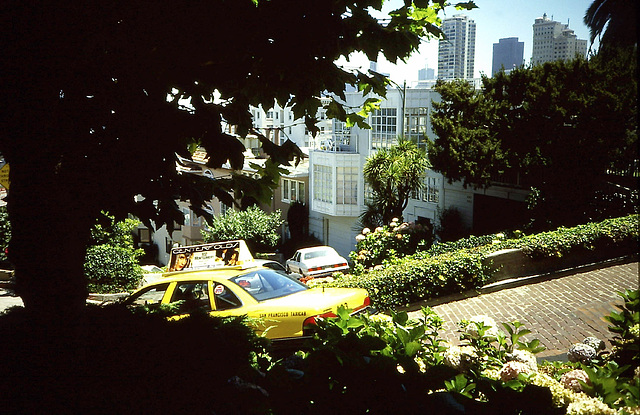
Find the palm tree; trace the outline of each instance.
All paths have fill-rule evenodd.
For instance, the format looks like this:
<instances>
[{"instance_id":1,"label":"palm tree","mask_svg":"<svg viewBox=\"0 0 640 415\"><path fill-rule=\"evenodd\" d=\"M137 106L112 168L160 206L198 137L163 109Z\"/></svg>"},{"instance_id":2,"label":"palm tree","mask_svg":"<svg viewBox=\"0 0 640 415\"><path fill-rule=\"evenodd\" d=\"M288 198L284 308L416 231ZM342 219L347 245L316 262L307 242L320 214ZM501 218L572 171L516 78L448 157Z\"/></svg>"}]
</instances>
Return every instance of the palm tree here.
<instances>
[{"instance_id":1,"label":"palm tree","mask_svg":"<svg viewBox=\"0 0 640 415\"><path fill-rule=\"evenodd\" d=\"M585 13L584 22L590 29L590 40L592 45L596 38L600 38L600 50L605 51L617 47L627 48L637 45L637 27L638 11L637 0L595 0Z\"/></svg>"},{"instance_id":2,"label":"palm tree","mask_svg":"<svg viewBox=\"0 0 640 415\"><path fill-rule=\"evenodd\" d=\"M400 218L407 205L411 193L420 189L423 185L426 170L429 166L426 152L411 141L400 138L398 144L387 149L380 150L366 160L363 171L365 182L369 185L373 195L367 203L367 210L361 215L360 220L362 224L369 227L387 224L395 217Z\"/></svg>"}]
</instances>

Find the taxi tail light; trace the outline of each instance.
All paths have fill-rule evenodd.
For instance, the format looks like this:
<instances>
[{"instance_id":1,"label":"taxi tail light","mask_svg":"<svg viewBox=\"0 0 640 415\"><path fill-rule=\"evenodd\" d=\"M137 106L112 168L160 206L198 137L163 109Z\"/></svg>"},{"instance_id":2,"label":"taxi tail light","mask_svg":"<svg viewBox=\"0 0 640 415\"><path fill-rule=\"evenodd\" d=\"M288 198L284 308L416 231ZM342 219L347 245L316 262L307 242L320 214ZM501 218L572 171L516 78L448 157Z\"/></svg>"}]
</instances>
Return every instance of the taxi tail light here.
<instances>
[{"instance_id":1,"label":"taxi tail light","mask_svg":"<svg viewBox=\"0 0 640 415\"><path fill-rule=\"evenodd\" d=\"M308 269L309 272L322 270L324 268L320 267L312 267Z\"/></svg>"},{"instance_id":2,"label":"taxi tail light","mask_svg":"<svg viewBox=\"0 0 640 415\"><path fill-rule=\"evenodd\" d=\"M305 335L311 333L306 333L311 330L313 326L317 325L317 319L324 318L338 317L335 313L331 312L327 312L327 313L309 317L304 320L303 325L303 332Z\"/></svg>"}]
</instances>

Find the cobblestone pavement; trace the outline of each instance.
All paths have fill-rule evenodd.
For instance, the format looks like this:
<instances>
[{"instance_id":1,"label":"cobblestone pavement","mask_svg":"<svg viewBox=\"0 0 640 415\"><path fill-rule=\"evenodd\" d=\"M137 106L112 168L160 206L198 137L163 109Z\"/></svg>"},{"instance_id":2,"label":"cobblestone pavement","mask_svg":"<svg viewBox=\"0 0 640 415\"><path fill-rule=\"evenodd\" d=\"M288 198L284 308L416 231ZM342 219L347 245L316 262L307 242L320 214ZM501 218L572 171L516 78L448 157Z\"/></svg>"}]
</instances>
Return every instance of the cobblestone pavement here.
<instances>
[{"instance_id":1,"label":"cobblestone pavement","mask_svg":"<svg viewBox=\"0 0 640 415\"><path fill-rule=\"evenodd\" d=\"M526 336L527 341L536 338L548 349L536 356L552 360L566 360L566 351L572 344L582 341L585 337L592 336L605 340L609 349L611 336L607 322L602 318L616 309L615 305L624 302L616 292L638 288L638 262L636 260L597 266L587 270L565 273L560 277L472 297L431 307L445 322L441 336L453 344L459 344L459 335L456 331L458 321L477 315L485 315L491 317L498 323L518 320L533 333ZM418 316L421 312L409 312L410 316Z\"/></svg>"}]
</instances>

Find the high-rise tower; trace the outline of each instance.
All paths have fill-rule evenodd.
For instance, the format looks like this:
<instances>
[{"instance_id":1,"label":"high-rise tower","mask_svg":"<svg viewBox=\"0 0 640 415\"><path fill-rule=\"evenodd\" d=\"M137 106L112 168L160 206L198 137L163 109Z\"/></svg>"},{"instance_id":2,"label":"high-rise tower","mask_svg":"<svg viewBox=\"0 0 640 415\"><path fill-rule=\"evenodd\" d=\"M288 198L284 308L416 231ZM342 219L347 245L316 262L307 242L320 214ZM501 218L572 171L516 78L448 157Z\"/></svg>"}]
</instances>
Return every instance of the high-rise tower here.
<instances>
[{"instance_id":1,"label":"high-rise tower","mask_svg":"<svg viewBox=\"0 0 640 415\"><path fill-rule=\"evenodd\" d=\"M438 78L443 79L472 79L474 75L475 53L476 23L464 15L457 15L443 20L441 27L446 38L439 41L438 58Z\"/></svg>"},{"instance_id":2,"label":"high-rise tower","mask_svg":"<svg viewBox=\"0 0 640 415\"><path fill-rule=\"evenodd\" d=\"M585 57L587 50L587 40L583 39L578 39L573 30L569 29L568 25L549 19L545 13L542 17L535 19L533 26L533 40L532 57L531 61L532 65L538 65L547 62L559 60L567 60L574 59L578 56Z\"/></svg>"},{"instance_id":3,"label":"high-rise tower","mask_svg":"<svg viewBox=\"0 0 640 415\"><path fill-rule=\"evenodd\" d=\"M498 43L493 43L492 76L503 68L507 72L524 64L524 42L519 42L517 37L511 37L509 38L501 38Z\"/></svg>"}]
</instances>

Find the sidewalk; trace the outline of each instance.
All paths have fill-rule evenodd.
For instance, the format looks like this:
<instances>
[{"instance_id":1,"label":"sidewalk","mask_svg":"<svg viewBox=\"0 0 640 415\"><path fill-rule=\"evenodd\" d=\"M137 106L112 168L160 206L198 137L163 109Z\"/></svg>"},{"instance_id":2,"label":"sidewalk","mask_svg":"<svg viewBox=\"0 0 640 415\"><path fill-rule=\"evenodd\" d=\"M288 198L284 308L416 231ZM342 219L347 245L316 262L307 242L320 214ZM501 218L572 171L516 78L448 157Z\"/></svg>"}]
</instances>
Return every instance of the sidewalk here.
<instances>
[{"instance_id":1,"label":"sidewalk","mask_svg":"<svg viewBox=\"0 0 640 415\"><path fill-rule=\"evenodd\" d=\"M533 333L525 337L529 341L536 338L548 349L536 356L550 360L566 360L566 352L571 345L582 341L586 337L593 336L604 340L608 349L611 347L610 340L612 336L603 317L616 309L615 305L622 304L623 299L615 292L638 288L638 259L630 260L590 267L586 269L562 273L555 278L537 282L532 281L526 285L500 290L431 307L444 321L444 327L441 333L441 337L454 344L459 344L458 321L478 315L485 315L494 319L498 324L518 320ZM420 315L419 311L412 311L409 315L413 317Z\"/></svg>"}]
</instances>

